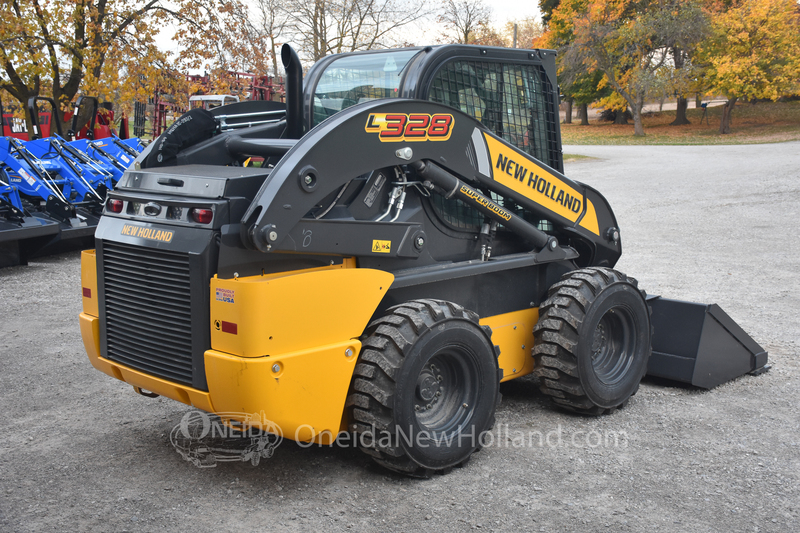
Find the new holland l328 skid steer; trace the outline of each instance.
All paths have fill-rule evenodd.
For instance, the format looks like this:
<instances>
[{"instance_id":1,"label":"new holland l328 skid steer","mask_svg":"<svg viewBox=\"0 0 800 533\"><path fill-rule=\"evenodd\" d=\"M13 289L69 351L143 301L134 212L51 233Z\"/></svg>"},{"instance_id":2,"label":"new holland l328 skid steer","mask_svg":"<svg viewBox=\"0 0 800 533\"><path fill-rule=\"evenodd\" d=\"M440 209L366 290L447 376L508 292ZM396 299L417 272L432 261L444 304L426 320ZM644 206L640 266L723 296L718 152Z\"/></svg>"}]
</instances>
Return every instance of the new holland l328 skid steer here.
<instances>
[{"instance_id":1,"label":"new holland l328 skid steer","mask_svg":"<svg viewBox=\"0 0 800 533\"><path fill-rule=\"evenodd\" d=\"M134 386L137 392L165 396L221 416L230 423L263 424L296 441L330 443L341 430L373 437L357 441L382 466L412 475L425 475L466 463L494 422L500 382L532 374L557 406L582 414L599 415L624 405L647 373L707 388L765 367L767 354L718 307L647 297L633 278L613 269L621 254L621 231L607 201L598 191L563 176L554 52L451 45L335 55L320 60L303 80L298 58L288 45L281 52L287 72L287 104L248 102L188 113L145 151L110 194L96 234L96 249L82 255L83 311L79 320L86 349L94 367ZM247 165L250 158L261 158L261 166Z\"/></svg>"}]
</instances>

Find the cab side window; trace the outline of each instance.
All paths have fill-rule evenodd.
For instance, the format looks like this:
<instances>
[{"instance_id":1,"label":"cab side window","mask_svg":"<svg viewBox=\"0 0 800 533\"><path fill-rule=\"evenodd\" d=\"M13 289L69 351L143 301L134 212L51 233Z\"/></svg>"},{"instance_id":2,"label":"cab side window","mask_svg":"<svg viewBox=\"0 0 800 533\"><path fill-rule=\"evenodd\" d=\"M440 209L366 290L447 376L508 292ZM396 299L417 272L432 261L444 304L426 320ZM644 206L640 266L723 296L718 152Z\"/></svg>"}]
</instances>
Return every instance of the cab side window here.
<instances>
[{"instance_id":1,"label":"cab side window","mask_svg":"<svg viewBox=\"0 0 800 533\"><path fill-rule=\"evenodd\" d=\"M436 74L429 89L428 100L455 108L473 117L506 141L551 167L560 169L560 155L555 128L558 124L556 115L547 116L548 110L556 107L555 103L548 101L553 92L542 69L538 65L464 60L453 60L442 65ZM478 231L483 221L483 215L459 201L435 197L430 200L440 219L452 228L464 231ZM532 216L504 198L491 194L492 200L527 219Z\"/></svg>"},{"instance_id":2,"label":"cab side window","mask_svg":"<svg viewBox=\"0 0 800 533\"><path fill-rule=\"evenodd\" d=\"M428 99L461 110L482 123L500 137L548 165L558 169L559 154L551 147L557 147L555 127L558 117L546 115L548 109L556 108L547 99L552 97L552 91L541 67L531 64L520 64L466 60L453 60L443 65L436 74L429 90Z\"/></svg>"}]
</instances>

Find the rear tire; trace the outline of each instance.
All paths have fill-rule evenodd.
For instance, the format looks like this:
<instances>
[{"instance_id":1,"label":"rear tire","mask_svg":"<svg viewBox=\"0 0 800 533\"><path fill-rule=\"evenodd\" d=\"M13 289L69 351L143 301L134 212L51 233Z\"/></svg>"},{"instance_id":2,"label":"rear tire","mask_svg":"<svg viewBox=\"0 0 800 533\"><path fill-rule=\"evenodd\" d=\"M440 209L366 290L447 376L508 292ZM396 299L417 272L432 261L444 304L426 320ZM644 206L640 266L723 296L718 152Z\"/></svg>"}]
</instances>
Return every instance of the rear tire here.
<instances>
[{"instance_id":1,"label":"rear tire","mask_svg":"<svg viewBox=\"0 0 800 533\"><path fill-rule=\"evenodd\" d=\"M464 465L479 447L483 433L493 427L495 410L499 399L499 381L501 376L497 361L498 349L491 343L491 329L479 325L477 315L454 303L437 300L414 300L388 309L386 315L368 325L348 400L351 429L358 434L359 447L383 467L409 475L426 477L435 472L446 472L453 467Z\"/></svg>"},{"instance_id":2,"label":"rear tire","mask_svg":"<svg viewBox=\"0 0 800 533\"><path fill-rule=\"evenodd\" d=\"M540 379L541 391L560 407L583 414L600 415L622 407L637 390L646 370L651 351L651 330L649 309L634 280L613 269L594 267L574 271L564 275L561 280L549 289L548 298L540 307L540 318L534 329L535 344L533 350L535 361L535 373Z\"/></svg>"}]
</instances>

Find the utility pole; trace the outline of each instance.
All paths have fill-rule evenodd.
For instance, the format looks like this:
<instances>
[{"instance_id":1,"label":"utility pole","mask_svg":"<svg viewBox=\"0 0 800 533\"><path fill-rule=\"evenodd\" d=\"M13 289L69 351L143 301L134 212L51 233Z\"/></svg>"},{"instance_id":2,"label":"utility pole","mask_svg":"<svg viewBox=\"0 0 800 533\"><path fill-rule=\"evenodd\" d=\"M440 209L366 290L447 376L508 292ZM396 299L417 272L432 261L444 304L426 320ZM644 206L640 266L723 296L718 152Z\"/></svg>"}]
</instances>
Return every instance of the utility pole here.
<instances>
[{"instance_id":1,"label":"utility pole","mask_svg":"<svg viewBox=\"0 0 800 533\"><path fill-rule=\"evenodd\" d=\"M513 43L512 48L516 48L517 46L517 35L518 25L515 23L513 26Z\"/></svg>"}]
</instances>

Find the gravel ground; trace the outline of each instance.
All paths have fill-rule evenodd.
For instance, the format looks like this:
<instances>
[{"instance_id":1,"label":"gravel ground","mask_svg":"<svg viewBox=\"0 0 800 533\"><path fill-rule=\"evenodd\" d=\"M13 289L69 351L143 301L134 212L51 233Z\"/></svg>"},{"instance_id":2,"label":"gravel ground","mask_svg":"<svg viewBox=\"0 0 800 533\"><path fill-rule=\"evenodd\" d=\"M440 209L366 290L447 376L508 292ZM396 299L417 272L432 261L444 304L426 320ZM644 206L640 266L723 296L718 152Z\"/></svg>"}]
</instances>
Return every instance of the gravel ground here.
<instances>
[{"instance_id":1,"label":"gravel ground","mask_svg":"<svg viewBox=\"0 0 800 533\"><path fill-rule=\"evenodd\" d=\"M636 278L648 292L688 300L719 304L770 352L771 371L758 377L746 376L707 392L647 380L625 409L600 418L583 418L552 409L530 378L505 384L492 444L476 454L466 467L428 480L407 479L385 472L354 449L312 447L306 450L288 440L258 466L235 462L201 470L183 459L170 444L169 434L189 409L176 401L138 397L128 386L94 370L85 356L77 324L80 302L79 256L76 252L37 260L28 266L0 269L0 299L3 319L0 325L0 398L4 410L0 425L0 531L219 531L248 529L298 531L405 531L423 528L438 531L491 530L512 531L800 531L800 442L798 345L800 296L797 223L800 200L800 142L771 145L695 147L565 147L565 151L597 158L568 164L567 175L596 187L607 196L617 215L626 251L617 267Z\"/></svg>"}]
</instances>

